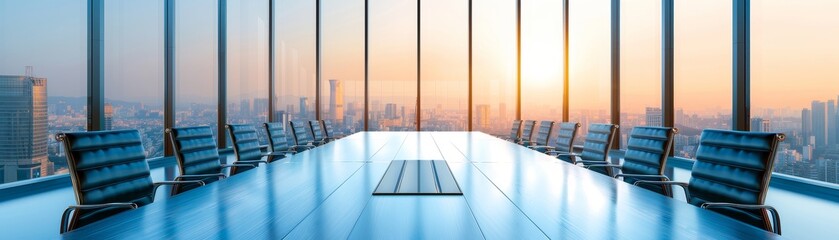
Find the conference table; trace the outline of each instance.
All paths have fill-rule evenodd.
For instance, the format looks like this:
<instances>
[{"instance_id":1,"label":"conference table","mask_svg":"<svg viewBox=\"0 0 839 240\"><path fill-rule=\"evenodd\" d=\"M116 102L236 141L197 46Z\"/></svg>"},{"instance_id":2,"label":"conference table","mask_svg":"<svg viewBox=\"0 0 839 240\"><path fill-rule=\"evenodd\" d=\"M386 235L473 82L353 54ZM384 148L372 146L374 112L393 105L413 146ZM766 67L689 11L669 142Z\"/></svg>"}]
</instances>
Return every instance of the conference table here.
<instances>
[{"instance_id":1,"label":"conference table","mask_svg":"<svg viewBox=\"0 0 839 240\"><path fill-rule=\"evenodd\" d=\"M127 211L62 235L64 239L401 239L747 239L773 239L779 236L723 216L599 174L481 132L360 132L269 164L134 210ZM393 160L438 160L434 173L444 177L447 166L461 194L373 194L390 168ZM402 175L410 175L408 166Z\"/></svg>"}]
</instances>

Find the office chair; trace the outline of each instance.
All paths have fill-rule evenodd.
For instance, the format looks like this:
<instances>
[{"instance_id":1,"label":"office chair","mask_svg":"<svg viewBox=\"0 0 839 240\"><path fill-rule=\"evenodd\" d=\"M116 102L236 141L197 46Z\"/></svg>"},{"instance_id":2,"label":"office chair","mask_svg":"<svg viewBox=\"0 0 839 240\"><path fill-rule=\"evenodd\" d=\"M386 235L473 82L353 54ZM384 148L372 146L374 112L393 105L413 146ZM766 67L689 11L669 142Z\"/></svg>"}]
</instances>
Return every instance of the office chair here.
<instances>
[{"instance_id":1,"label":"office chair","mask_svg":"<svg viewBox=\"0 0 839 240\"><path fill-rule=\"evenodd\" d=\"M571 123L565 122L559 124L559 132L553 146L545 145L528 146L532 149L544 153L550 151L554 153L568 153L573 152L573 143L579 128L580 128L580 123Z\"/></svg>"},{"instance_id":2,"label":"office chair","mask_svg":"<svg viewBox=\"0 0 839 240\"><path fill-rule=\"evenodd\" d=\"M327 119L328 120L322 120L323 127L325 136L330 141L336 140L344 136L338 135L334 132L332 121Z\"/></svg>"},{"instance_id":3,"label":"office chair","mask_svg":"<svg viewBox=\"0 0 839 240\"><path fill-rule=\"evenodd\" d=\"M536 141L524 140L520 143L524 146L531 146L548 145L550 137L552 134L555 123L554 121L541 121L538 128L538 132L536 134Z\"/></svg>"},{"instance_id":4,"label":"office chair","mask_svg":"<svg viewBox=\"0 0 839 240\"><path fill-rule=\"evenodd\" d=\"M313 134L309 125L307 121L290 121L289 123L292 129L291 133L296 146L308 146L312 148L316 146L314 141Z\"/></svg>"},{"instance_id":5,"label":"office chair","mask_svg":"<svg viewBox=\"0 0 839 240\"><path fill-rule=\"evenodd\" d=\"M574 164L583 163L588 163L601 164L608 161L609 154L618 125L608 124L591 124L589 127L584 144L582 153L579 154L571 152L548 151L545 153L556 157L561 160ZM580 161L576 161L579 156ZM611 172L611 168L607 170Z\"/></svg>"},{"instance_id":6,"label":"office chair","mask_svg":"<svg viewBox=\"0 0 839 240\"><path fill-rule=\"evenodd\" d=\"M264 123L263 125L266 131L268 137L269 147L270 152L275 153L281 153L285 154L284 156L296 154L299 146L293 145L289 142L286 134L283 128L283 123L277 122L273 123Z\"/></svg>"},{"instance_id":7,"label":"office chair","mask_svg":"<svg viewBox=\"0 0 839 240\"><path fill-rule=\"evenodd\" d=\"M605 175L616 172L616 170L621 170L620 174L608 175L617 178L622 178L626 182L632 184L639 180L652 180L669 181L668 177L664 175L667 160L673 146L674 137L678 130L674 128L666 127L634 127L627 142L622 165L618 165L605 162L601 164L593 163L585 164L586 168ZM644 188L666 195L670 195L668 186L659 186L643 185Z\"/></svg>"},{"instance_id":8,"label":"office chair","mask_svg":"<svg viewBox=\"0 0 839 240\"><path fill-rule=\"evenodd\" d=\"M70 206L63 212L60 225L60 233L67 232L122 212L149 204L153 202L157 188L163 185L192 184L204 185L201 180L153 182L150 175L150 171L139 131L135 130L118 130L114 131L102 131L67 133L58 133L55 138L64 145L69 173L76 199L77 205Z\"/></svg>"},{"instance_id":9,"label":"office chair","mask_svg":"<svg viewBox=\"0 0 839 240\"><path fill-rule=\"evenodd\" d=\"M266 164L273 160L274 157L279 156L284 156L284 153L263 153L260 149L261 147L258 138L255 126L248 124L227 124L226 128L229 134L236 159L234 163L251 164L251 166L245 165L235 165L231 167L231 175L240 173L247 170L254 168L261 163ZM267 156L266 160L262 159Z\"/></svg>"},{"instance_id":10,"label":"office chair","mask_svg":"<svg viewBox=\"0 0 839 240\"><path fill-rule=\"evenodd\" d=\"M326 143L328 141L322 127L321 122L322 121L316 120L310 120L309 123L310 133L311 131L314 145L322 145Z\"/></svg>"},{"instance_id":11,"label":"office chair","mask_svg":"<svg viewBox=\"0 0 839 240\"><path fill-rule=\"evenodd\" d=\"M524 142L528 142L532 141L532 139L536 122L535 120L524 120L523 122L522 133L520 139L517 140L516 143L521 144Z\"/></svg>"},{"instance_id":12,"label":"office chair","mask_svg":"<svg viewBox=\"0 0 839 240\"><path fill-rule=\"evenodd\" d=\"M781 235L780 215L773 207L763 204L768 191L778 144L785 139L785 134L775 133L738 131L706 129L702 132L689 182L657 181L642 180L636 181L635 186L644 184L669 186L674 185L682 186L686 200L690 204L714 211L754 226Z\"/></svg>"},{"instance_id":13,"label":"office chair","mask_svg":"<svg viewBox=\"0 0 839 240\"><path fill-rule=\"evenodd\" d=\"M521 130L523 122L524 121L518 120L514 120L512 124L511 131L510 135L506 140L514 142L518 142L521 138Z\"/></svg>"},{"instance_id":14,"label":"office chair","mask_svg":"<svg viewBox=\"0 0 839 240\"><path fill-rule=\"evenodd\" d=\"M180 174L175 180L200 180L206 184L225 178L226 176L223 171L224 168L230 168L234 166L255 167L254 164L245 164L241 163L227 164L221 164L218 148L210 126L199 126L197 127L188 127L172 128L164 130L171 141L179 168ZM173 195L181 193L199 187L196 185L188 185L185 184L173 186L172 191Z\"/></svg>"}]
</instances>

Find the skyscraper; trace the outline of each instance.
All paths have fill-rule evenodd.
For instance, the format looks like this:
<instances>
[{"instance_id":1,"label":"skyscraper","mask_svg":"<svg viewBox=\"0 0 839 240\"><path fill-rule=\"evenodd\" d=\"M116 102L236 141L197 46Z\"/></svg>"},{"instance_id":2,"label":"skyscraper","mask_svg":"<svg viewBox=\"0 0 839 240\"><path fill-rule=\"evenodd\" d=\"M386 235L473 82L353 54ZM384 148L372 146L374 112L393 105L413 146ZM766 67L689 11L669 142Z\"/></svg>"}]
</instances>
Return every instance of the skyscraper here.
<instances>
[{"instance_id":1,"label":"skyscraper","mask_svg":"<svg viewBox=\"0 0 839 240\"><path fill-rule=\"evenodd\" d=\"M343 89L342 85L340 81L336 79L329 80L330 84L330 114L333 119L338 123L343 123L344 113L344 108Z\"/></svg>"},{"instance_id":2,"label":"skyscraper","mask_svg":"<svg viewBox=\"0 0 839 240\"><path fill-rule=\"evenodd\" d=\"M113 128L113 120L114 112L113 107L110 103L106 103L104 106L104 129L107 130L112 130Z\"/></svg>"},{"instance_id":3,"label":"skyscraper","mask_svg":"<svg viewBox=\"0 0 839 240\"><path fill-rule=\"evenodd\" d=\"M387 103L385 107L385 118L388 119L396 119L398 115L397 110L397 105L393 103Z\"/></svg>"},{"instance_id":4,"label":"skyscraper","mask_svg":"<svg viewBox=\"0 0 839 240\"><path fill-rule=\"evenodd\" d=\"M813 136L815 137L816 145L816 149L824 146L828 144L827 125L827 114L826 103L819 101L812 101L812 120Z\"/></svg>"},{"instance_id":5,"label":"skyscraper","mask_svg":"<svg viewBox=\"0 0 839 240\"><path fill-rule=\"evenodd\" d=\"M47 155L47 118L46 79L32 77L0 75L0 126L0 178L4 183L33 178L49 174L50 164Z\"/></svg>"},{"instance_id":6,"label":"skyscraper","mask_svg":"<svg viewBox=\"0 0 839 240\"><path fill-rule=\"evenodd\" d=\"M482 129L484 129L488 128L490 123L489 118L490 112L489 105L485 104L480 104L476 106L476 113L478 126Z\"/></svg>"},{"instance_id":7,"label":"skyscraper","mask_svg":"<svg viewBox=\"0 0 839 240\"><path fill-rule=\"evenodd\" d=\"M809 139L812 135L813 133L812 122L812 113L810 109L804 108L801 113L802 125L801 135L805 142L805 144L809 143Z\"/></svg>"},{"instance_id":8,"label":"skyscraper","mask_svg":"<svg viewBox=\"0 0 839 240\"><path fill-rule=\"evenodd\" d=\"M307 108L308 102L308 98L306 97L300 97L299 110L300 118L303 119L307 119L308 110Z\"/></svg>"},{"instance_id":9,"label":"skyscraper","mask_svg":"<svg viewBox=\"0 0 839 240\"><path fill-rule=\"evenodd\" d=\"M661 108L650 107L646 107L646 126L651 126L658 127L663 126L662 121L662 112Z\"/></svg>"},{"instance_id":10,"label":"skyscraper","mask_svg":"<svg viewBox=\"0 0 839 240\"><path fill-rule=\"evenodd\" d=\"M832 99L827 101L827 114L826 119L827 117L826 125L827 137L826 144L832 145L839 144L839 140L836 135L836 106L836 102Z\"/></svg>"},{"instance_id":11,"label":"skyscraper","mask_svg":"<svg viewBox=\"0 0 839 240\"><path fill-rule=\"evenodd\" d=\"M770 122L768 119L758 118L752 118L750 124L750 131L753 132L770 132Z\"/></svg>"}]
</instances>

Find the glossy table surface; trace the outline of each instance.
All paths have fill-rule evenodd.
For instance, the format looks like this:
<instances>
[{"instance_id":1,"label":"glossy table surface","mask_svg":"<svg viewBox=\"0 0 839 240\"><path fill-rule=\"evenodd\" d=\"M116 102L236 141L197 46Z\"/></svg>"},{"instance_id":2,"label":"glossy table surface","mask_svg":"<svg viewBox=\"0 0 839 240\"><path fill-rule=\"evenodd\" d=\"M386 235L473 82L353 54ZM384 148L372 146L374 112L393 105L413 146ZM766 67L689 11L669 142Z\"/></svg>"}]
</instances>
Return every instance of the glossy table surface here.
<instances>
[{"instance_id":1,"label":"glossy table surface","mask_svg":"<svg viewBox=\"0 0 839 240\"><path fill-rule=\"evenodd\" d=\"M480 132L362 132L270 164L138 209L125 212L65 234L64 239L410 239L705 239L751 239L780 238L775 235L726 217L598 174ZM446 160L464 195L371 195L392 160Z\"/></svg>"}]
</instances>

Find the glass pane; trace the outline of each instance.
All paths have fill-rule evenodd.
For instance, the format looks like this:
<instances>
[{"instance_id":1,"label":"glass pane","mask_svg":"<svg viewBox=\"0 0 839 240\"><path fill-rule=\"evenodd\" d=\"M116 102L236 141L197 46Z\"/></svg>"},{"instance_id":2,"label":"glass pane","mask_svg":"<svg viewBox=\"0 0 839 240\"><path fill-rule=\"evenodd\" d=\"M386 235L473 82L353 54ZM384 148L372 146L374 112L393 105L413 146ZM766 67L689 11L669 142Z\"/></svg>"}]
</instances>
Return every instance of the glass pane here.
<instances>
[{"instance_id":1,"label":"glass pane","mask_svg":"<svg viewBox=\"0 0 839 240\"><path fill-rule=\"evenodd\" d=\"M218 68L217 3L213 1L195 0L180 0L176 2L175 41L176 105L175 109L176 113L175 127L204 126L210 126L215 133L217 129L217 110Z\"/></svg>"},{"instance_id":2,"label":"glass pane","mask_svg":"<svg viewBox=\"0 0 839 240\"><path fill-rule=\"evenodd\" d=\"M428 0L422 1L421 18L421 92L422 96L421 105L421 131L463 131L467 130L468 100L468 1L462 0Z\"/></svg>"},{"instance_id":3,"label":"glass pane","mask_svg":"<svg viewBox=\"0 0 839 240\"><path fill-rule=\"evenodd\" d=\"M522 118L530 120L548 120L560 123L562 119L564 82L563 75L563 31L562 27L563 15L562 1L548 0L537 0L535 1L523 1L522 8ZM558 135L558 130L553 132Z\"/></svg>"},{"instance_id":4,"label":"glass pane","mask_svg":"<svg viewBox=\"0 0 839 240\"><path fill-rule=\"evenodd\" d=\"M147 158L163 157L164 145L163 119L164 115L163 99L164 67L164 52L163 1L127 0L123 1L106 1L104 7L105 12L104 45L105 125L105 130L136 129L140 131Z\"/></svg>"},{"instance_id":5,"label":"glass pane","mask_svg":"<svg viewBox=\"0 0 839 240\"><path fill-rule=\"evenodd\" d=\"M680 0L675 2L674 11L674 88L675 125L679 130L674 142L674 152L676 156L693 158L701 132L705 128L722 129L730 129L732 97L732 1L724 0L694 1L690 0Z\"/></svg>"},{"instance_id":6,"label":"glass pane","mask_svg":"<svg viewBox=\"0 0 839 240\"><path fill-rule=\"evenodd\" d=\"M321 92L321 119L331 119L334 129L338 135L348 135L364 129L364 1L360 0L326 0L321 3L321 65L322 69Z\"/></svg>"},{"instance_id":7,"label":"glass pane","mask_svg":"<svg viewBox=\"0 0 839 240\"><path fill-rule=\"evenodd\" d=\"M315 1L297 0L289 1L276 1L275 8L276 17L275 22L275 65L275 95L276 93L275 121L302 120L315 120L316 66L316 44Z\"/></svg>"},{"instance_id":8,"label":"glass pane","mask_svg":"<svg viewBox=\"0 0 839 240\"><path fill-rule=\"evenodd\" d=\"M228 1L227 41L227 124L252 124L258 129L262 129L262 123L267 122L268 106L268 6L268 1ZM261 144L267 144L264 131L257 131Z\"/></svg>"},{"instance_id":9,"label":"glass pane","mask_svg":"<svg viewBox=\"0 0 839 240\"><path fill-rule=\"evenodd\" d=\"M588 1L571 1L569 8L569 18L570 23L569 30L569 79L569 108L570 114L569 118L571 122L577 122L582 125L578 137L575 141L575 145L583 144L589 124L610 123L611 76L610 33L610 0L590 0Z\"/></svg>"},{"instance_id":10,"label":"glass pane","mask_svg":"<svg viewBox=\"0 0 839 240\"><path fill-rule=\"evenodd\" d=\"M15 121L20 124L0 124L0 139L14 139L12 144L7 140L0 142L0 183L5 183L67 172L66 159L60 146L53 136L59 132L77 132L86 130L86 71L87 65L86 28L87 2L80 0L70 1L0 1L0 66L0 104L5 112L29 113L12 120L6 113L0 114L0 119L5 122ZM26 77L26 66L32 66L34 79ZM22 133L17 129L32 129L32 133Z\"/></svg>"},{"instance_id":11,"label":"glass pane","mask_svg":"<svg viewBox=\"0 0 839 240\"><path fill-rule=\"evenodd\" d=\"M837 183L837 163L839 163L839 125L837 111L837 102L839 102L839 72L836 68L839 64L839 32L834 31L839 22L834 13L839 9L839 2L822 0L818 1L790 1L766 0L752 2L751 69L751 130L786 133L787 139L780 144L774 171L806 178L833 183ZM789 16L783 18L777 16Z\"/></svg>"},{"instance_id":12,"label":"glass pane","mask_svg":"<svg viewBox=\"0 0 839 240\"><path fill-rule=\"evenodd\" d=\"M473 130L479 131L498 136L508 136L512 120L516 118L516 88L517 84L516 71L516 2L504 0L473 1L473 115Z\"/></svg>"},{"instance_id":13,"label":"glass pane","mask_svg":"<svg viewBox=\"0 0 839 240\"><path fill-rule=\"evenodd\" d=\"M635 126L662 126L661 93L661 0L622 0L620 9L621 25L621 47L620 62L621 100L620 139L621 147L625 148L628 137Z\"/></svg>"},{"instance_id":14,"label":"glass pane","mask_svg":"<svg viewBox=\"0 0 839 240\"><path fill-rule=\"evenodd\" d=\"M416 131L417 87L417 2L413 0L370 0L369 5L369 90L370 109L369 130L374 131Z\"/></svg>"}]
</instances>

